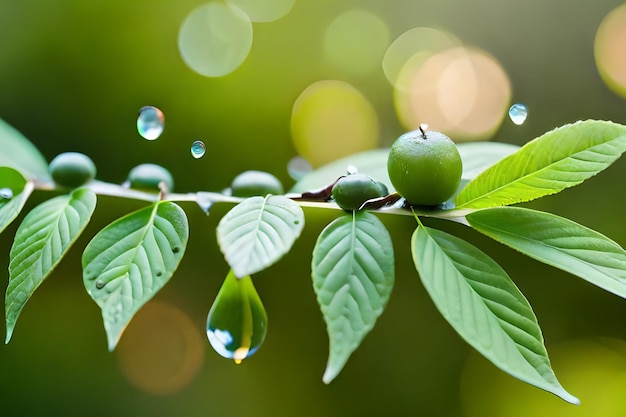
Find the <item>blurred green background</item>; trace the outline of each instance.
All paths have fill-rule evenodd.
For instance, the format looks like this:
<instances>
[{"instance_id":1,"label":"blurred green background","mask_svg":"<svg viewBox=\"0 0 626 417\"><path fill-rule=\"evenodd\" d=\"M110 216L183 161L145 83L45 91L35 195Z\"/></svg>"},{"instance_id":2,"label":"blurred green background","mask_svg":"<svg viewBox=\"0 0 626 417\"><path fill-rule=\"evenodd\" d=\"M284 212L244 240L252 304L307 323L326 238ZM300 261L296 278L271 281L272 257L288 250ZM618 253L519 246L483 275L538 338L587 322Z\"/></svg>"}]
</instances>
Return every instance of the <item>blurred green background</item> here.
<instances>
[{"instance_id":1,"label":"blurred green background","mask_svg":"<svg viewBox=\"0 0 626 417\"><path fill-rule=\"evenodd\" d=\"M291 124L294 104L306 88L320 80L337 80L348 84L364 111L349 119L366 126L376 146L386 146L410 127L401 116L397 96L382 69L383 54L396 38L416 27L436 28L454 34L461 44L492 58L508 79L509 92L498 97L506 103L494 109L496 122L476 137L519 144L564 123L590 118L626 123L626 103L620 93L624 88L602 65L603 80L594 59L594 40L604 18L623 2L613 0L583 1L409 0L330 1L296 0L287 14L272 22L252 22L252 47L243 63L222 77L205 77L192 70L181 56L178 39L183 21L202 1L0 1L0 116L32 140L49 161L62 151L81 151L93 157L101 180L121 183L132 166L144 162L161 163L173 172L177 191L222 190L241 170L258 169L272 172L286 184L292 183L285 166L305 148L292 140L300 127ZM395 239L397 282L387 309L339 377L327 387L321 381L327 354L326 331L310 282L310 255L317 233L339 213L308 210L306 230L288 257L253 279L270 316L266 344L240 366L213 353L204 333L206 315L228 269L217 246L214 229L228 206L215 206L208 217L193 203L183 205L190 219L191 235L187 253L173 279L132 321L115 352L108 353L99 310L83 289L80 264L81 250L99 229L144 203L101 197L91 224L65 260L33 296L20 317L11 344L0 347L0 414L8 416L77 415L102 416L479 416L624 416L626 380L626 302L573 277L528 259L460 226L439 222L435 224L467 238L501 263L535 307L556 372L564 386L583 401L577 408L512 379L476 355L442 319L420 285L407 245L415 224L410 218L381 215ZM600 231L624 245L626 241L626 223L623 219L625 161L621 160L583 185L529 205L552 211ZM152 143L138 136L135 124L139 107L157 105L165 114L165 132ZM503 113L516 100L528 105L529 115L525 124L516 127ZM342 123L342 106L334 106L333 114L311 119L312 125L331 130ZM18 220L0 236L0 264L6 265ZM354 10L368 14L353 26L331 26L337 19ZM327 130L311 136L325 157L342 141L323 143ZM195 161L188 150L193 140L204 140L208 154ZM262 11L291 1L237 1ZM608 49L615 52L618 71L626 46L617 36ZM28 203L29 208L50 196L38 191ZM476 97L488 88L479 83L471 86ZM7 269L1 268L0 279L6 289ZM328 109L342 101L332 99L321 106ZM460 107L466 116L482 109ZM373 33L380 33L363 45L358 42Z\"/></svg>"}]
</instances>

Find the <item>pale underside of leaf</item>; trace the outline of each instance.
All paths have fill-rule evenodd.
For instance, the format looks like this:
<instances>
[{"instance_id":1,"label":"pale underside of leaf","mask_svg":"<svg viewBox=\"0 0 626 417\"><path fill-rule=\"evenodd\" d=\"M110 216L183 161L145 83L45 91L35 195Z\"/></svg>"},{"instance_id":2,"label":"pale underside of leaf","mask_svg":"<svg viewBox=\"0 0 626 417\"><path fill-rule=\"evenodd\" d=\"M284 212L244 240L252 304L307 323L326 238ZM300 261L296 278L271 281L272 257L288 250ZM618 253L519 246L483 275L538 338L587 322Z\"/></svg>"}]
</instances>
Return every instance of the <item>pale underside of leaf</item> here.
<instances>
[{"instance_id":1,"label":"pale underside of leaf","mask_svg":"<svg viewBox=\"0 0 626 417\"><path fill-rule=\"evenodd\" d=\"M626 126L604 121L585 121L563 126L547 133L528 143L515 153L507 157L481 173L460 192L455 201L457 208L482 208L509 205L528 201L559 192L567 188L577 185L608 167L626 151Z\"/></svg>"},{"instance_id":2,"label":"pale underside of leaf","mask_svg":"<svg viewBox=\"0 0 626 417\"><path fill-rule=\"evenodd\" d=\"M373 327L377 319L381 315L388 300L394 283L394 257L391 239L383 224L372 214L365 212L359 212L337 218L323 230L315 245L312 263L312 275L315 292L325 320L329 336L329 358L323 380L327 384L337 376L349 358Z\"/></svg>"},{"instance_id":3,"label":"pale underside of leaf","mask_svg":"<svg viewBox=\"0 0 626 417\"><path fill-rule=\"evenodd\" d=\"M256 273L263 270L276 262L290 250L295 241L299 237L304 225L304 213L297 203L292 200L282 196L268 196L266 197L251 197L233 208L223 217L218 225L217 232L218 243L227 261L237 277L242 277Z\"/></svg>"},{"instance_id":4,"label":"pale underside of leaf","mask_svg":"<svg viewBox=\"0 0 626 417\"><path fill-rule=\"evenodd\" d=\"M582 278L595 285L621 297L626 298L626 251L617 243L597 232L572 221L549 213L518 207L503 207L477 211L467 216L468 223L480 232L533 258Z\"/></svg>"},{"instance_id":5,"label":"pale underside of leaf","mask_svg":"<svg viewBox=\"0 0 626 417\"><path fill-rule=\"evenodd\" d=\"M148 301L169 281L183 256L188 238L188 227L186 215L179 206L171 202L163 201L132 213L112 223L96 235L88 245L83 255L83 275L85 287L90 295L101 308L110 351L115 348L123 331L136 312Z\"/></svg>"},{"instance_id":6,"label":"pale underside of leaf","mask_svg":"<svg viewBox=\"0 0 626 417\"><path fill-rule=\"evenodd\" d=\"M539 326L530 305L502 268L479 249L460 239L441 231L420 226L413 234L412 243L413 258L423 284L440 312L462 338L498 367L504 371L521 380L552 393L571 403L578 404L578 400L563 389L552 371Z\"/></svg>"},{"instance_id":7,"label":"pale underside of leaf","mask_svg":"<svg viewBox=\"0 0 626 417\"><path fill-rule=\"evenodd\" d=\"M7 329L6 342L10 341L17 318L25 305L34 292L49 275L60 261L87 225L95 208L96 202L96 195L88 189L78 189L69 195L59 196L45 202L33 209L24 219L17 231L10 255L9 273L10 277L6 295L6 315Z\"/></svg>"},{"instance_id":8,"label":"pale underside of leaf","mask_svg":"<svg viewBox=\"0 0 626 417\"><path fill-rule=\"evenodd\" d=\"M1 119L0 120L0 166L6 166L14 168L29 179L34 179L45 180L49 179L48 165L45 159L34 145L19 132L14 128Z\"/></svg>"}]
</instances>

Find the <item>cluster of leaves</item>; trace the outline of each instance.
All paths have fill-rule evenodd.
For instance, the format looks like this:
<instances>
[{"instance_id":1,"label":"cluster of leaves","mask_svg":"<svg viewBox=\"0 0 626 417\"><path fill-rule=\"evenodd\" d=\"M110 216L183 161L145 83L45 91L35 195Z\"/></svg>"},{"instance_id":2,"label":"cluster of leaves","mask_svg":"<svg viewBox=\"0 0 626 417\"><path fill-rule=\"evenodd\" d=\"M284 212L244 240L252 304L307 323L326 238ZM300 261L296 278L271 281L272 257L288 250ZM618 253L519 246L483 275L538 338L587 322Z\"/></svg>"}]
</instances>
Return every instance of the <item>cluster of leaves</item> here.
<instances>
[{"instance_id":1,"label":"cluster of leaves","mask_svg":"<svg viewBox=\"0 0 626 417\"><path fill-rule=\"evenodd\" d=\"M422 225L421 216L437 217L462 223L537 260L576 275L621 297L626 297L626 253L620 245L601 234L560 216L521 207L508 207L573 187L608 167L626 150L626 126L604 121L586 121L563 126L545 134L521 147L489 142L458 145L465 165L460 192L437 209L396 205L342 213L323 230L317 240L312 257L312 283L327 326L331 350L323 381L333 380L383 312L394 285L394 248L389 234L375 212L413 215L417 224L410 246L417 273L437 308L459 335L499 368L517 378L576 404L578 400L560 385L551 367L539 325L529 303L507 274L493 259L471 244L446 232ZM111 351L134 314L171 278L185 252L189 228L185 213L174 201L191 198L173 193L145 194L95 181L44 202L28 213L18 228L10 255L9 282L6 294L7 343L10 339L17 319L27 300L58 263L84 229L94 211L98 192L148 200L151 204L110 224L96 235L86 247L82 259L84 283L88 293L100 307ZM308 202L301 198L315 194L307 191L330 185L351 164L391 187L386 172L386 150L378 150L344 159L311 173L285 195L237 199L216 193L199 192L190 196L202 207L217 202L237 203L221 220L217 229L218 242L233 275L242 279L268 268L289 252L305 225L303 206L312 205L338 210L332 202ZM0 122L0 188L11 190L10 196L0 197L0 232L17 217L34 189L56 188L50 182L46 162L34 146L8 125Z\"/></svg>"}]
</instances>

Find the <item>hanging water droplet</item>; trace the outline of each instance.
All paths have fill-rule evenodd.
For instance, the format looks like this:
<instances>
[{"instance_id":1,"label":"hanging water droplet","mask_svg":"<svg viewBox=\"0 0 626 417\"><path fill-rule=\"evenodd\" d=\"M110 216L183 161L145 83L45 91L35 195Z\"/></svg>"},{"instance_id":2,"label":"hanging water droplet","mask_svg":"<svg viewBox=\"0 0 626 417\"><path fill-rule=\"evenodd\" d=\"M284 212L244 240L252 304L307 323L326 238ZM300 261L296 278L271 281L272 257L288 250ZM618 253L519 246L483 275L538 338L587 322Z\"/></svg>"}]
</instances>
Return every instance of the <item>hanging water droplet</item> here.
<instances>
[{"instance_id":1,"label":"hanging water droplet","mask_svg":"<svg viewBox=\"0 0 626 417\"><path fill-rule=\"evenodd\" d=\"M162 133L164 129L164 115L162 111L156 107L152 106L144 106L139 111L139 115L137 121L137 130L142 137L148 140L156 140Z\"/></svg>"},{"instance_id":2,"label":"hanging water droplet","mask_svg":"<svg viewBox=\"0 0 626 417\"><path fill-rule=\"evenodd\" d=\"M238 279L231 270L222 285L208 315L207 322L207 334L210 344L217 353L226 358L233 359L238 365L242 361L256 352L263 342L267 331L267 315L260 298L249 276Z\"/></svg>"},{"instance_id":3,"label":"hanging water droplet","mask_svg":"<svg viewBox=\"0 0 626 417\"><path fill-rule=\"evenodd\" d=\"M289 175L293 180L298 181L304 177L307 174L313 170L312 166L307 160L300 156L296 156L289 161L287 167L287 171Z\"/></svg>"},{"instance_id":4,"label":"hanging water droplet","mask_svg":"<svg viewBox=\"0 0 626 417\"><path fill-rule=\"evenodd\" d=\"M95 287L98 289L103 289L106 284L103 280L98 279L95 283Z\"/></svg>"},{"instance_id":5,"label":"hanging water droplet","mask_svg":"<svg viewBox=\"0 0 626 417\"><path fill-rule=\"evenodd\" d=\"M0 198L4 199L8 199L6 200L13 198L13 192L11 188L5 187L7 188L0 188Z\"/></svg>"},{"instance_id":6,"label":"hanging water droplet","mask_svg":"<svg viewBox=\"0 0 626 417\"><path fill-rule=\"evenodd\" d=\"M509 110L509 116L512 122L517 125L522 125L525 121L528 115L528 110L525 104L520 103L516 103L511 106Z\"/></svg>"},{"instance_id":7,"label":"hanging water droplet","mask_svg":"<svg viewBox=\"0 0 626 417\"><path fill-rule=\"evenodd\" d=\"M346 171L347 175L351 175L359 173L358 172L358 168L354 165L351 164L346 167Z\"/></svg>"},{"instance_id":8,"label":"hanging water droplet","mask_svg":"<svg viewBox=\"0 0 626 417\"><path fill-rule=\"evenodd\" d=\"M196 159L198 159L204 156L206 152L206 146L204 142L202 141L194 141L192 145L191 146L191 155Z\"/></svg>"}]
</instances>

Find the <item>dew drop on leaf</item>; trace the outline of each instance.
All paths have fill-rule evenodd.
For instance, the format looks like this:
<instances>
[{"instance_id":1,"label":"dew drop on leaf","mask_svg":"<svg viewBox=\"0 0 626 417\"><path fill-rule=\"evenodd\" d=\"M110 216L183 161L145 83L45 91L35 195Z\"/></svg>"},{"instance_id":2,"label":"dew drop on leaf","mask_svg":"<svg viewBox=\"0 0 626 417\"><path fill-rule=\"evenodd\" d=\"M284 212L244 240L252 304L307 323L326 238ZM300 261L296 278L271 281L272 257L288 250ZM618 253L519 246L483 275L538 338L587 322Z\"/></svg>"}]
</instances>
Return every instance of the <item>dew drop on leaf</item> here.
<instances>
[{"instance_id":1,"label":"dew drop on leaf","mask_svg":"<svg viewBox=\"0 0 626 417\"><path fill-rule=\"evenodd\" d=\"M238 364L248 357L255 353L262 344L265 338L267 330L267 314L249 275L239 279L230 271L221 287L208 315L207 324L207 334L210 344L217 353L226 358L232 359Z\"/></svg>"},{"instance_id":2,"label":"dew drop on leaf","mask_svg":"<svg viewBox=\"0 0 626 417\"><path fill-rule=\"evenodd\" d=\"M205 155L206 151L206 147L205 142L197 140L199 141L194 141L191 146L191 155L196 159L202 158Z\"/></svg>"},{"instance_id":3,"label":"dew drop on leaf","mask_svg":"<svg viewBox=\"0 0 626 417\"><path fill-rule=\"evenodd\" d=\"M7 188L0 188L0 199L4 199L7 200L13 198L13 192L11 188L5 187Z\"/></svg>"},{"instance_id":4,"label":"dew drop on leaf","mask_svg":"<svg viewBox=\"0 0 626 417\"><path fill-rule=\"evenodd\" d=\"M512 122L517 125L522 125L525 121L528 114L528 110L525 104L520 103L516 103L511 106L509 110L509 116Z\"/></svg>"},{"instance_id":5,"label":"dew drop on leaf","mask_svg":"<svg viewBox=\"0 0 626 417\"><path fill-rule=\"evenodd\" d=\"M102 280L98 279L100 280L96 280L95 285L95 287L98 289L103 289L106 283Z\"/></svg>"},{"instance_id":6,"label":"dew drop on leaf","mask_svg":"<svg viewBox=\"0 0 626 417\"><path fill-rule=\"evenodd\" d=\"M144 106L139 111L139 115L137 121L137 129L139 134L144 138L148 140L157 140L164 130L164 115L162 111L156 107L152 106Z\"/></svg>"}]
</instances>

